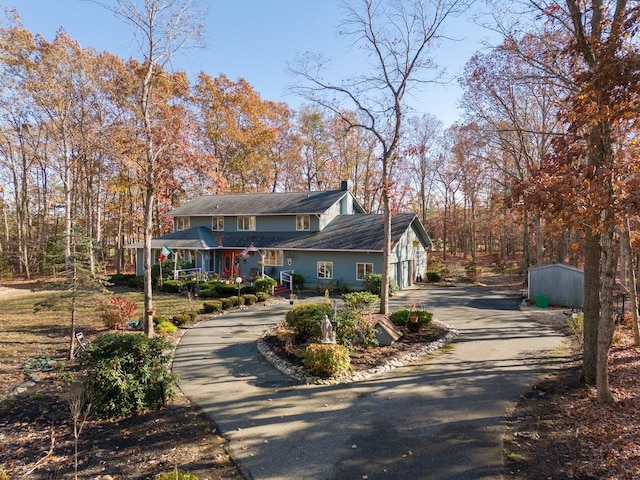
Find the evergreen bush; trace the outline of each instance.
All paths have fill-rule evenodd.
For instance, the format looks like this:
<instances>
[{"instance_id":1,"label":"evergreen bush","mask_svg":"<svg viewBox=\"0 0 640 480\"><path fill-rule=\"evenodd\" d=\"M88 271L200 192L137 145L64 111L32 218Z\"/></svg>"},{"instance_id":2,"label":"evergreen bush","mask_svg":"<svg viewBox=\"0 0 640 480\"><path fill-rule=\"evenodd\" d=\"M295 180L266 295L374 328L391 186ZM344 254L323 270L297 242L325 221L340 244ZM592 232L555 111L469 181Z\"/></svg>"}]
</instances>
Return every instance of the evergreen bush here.
<instances>
[{"instance_id":1,"label":"evergreen bush","mask_svg":"<svg viewBox=\"0 0 640 480\"><path fill-rule=\"evenodd\" d=\"M227 310L233 308L234 304L232 300L230 298L226 297L224 298L220 298L221 304L222 304L222 308L223 310Z\"/></svg>"},{"instance_id":2,"label":"evergreen bush","mask_svg":"<svg viewBox=\"0 0 640 480\"><path fill-rule=\"evenodd\" d=\"M271 296L267 293L258 291L260 292L256 292L256 296L258 301L262 302L266 302L269 298Z\"/></svg>"},{"instance_id":3,"label":"evergreen bush","mask_svg":"<svg viewBox=\"0 0 640 480\"><path fill-rule=\"evenodd\" d=\"M97 418L103 419L138 414L163 402L165 398L173 396L176 376L170 373L167 367L173 347L171 343L162 337L149 338L142 333L120 333L110 332L100 336L89 345L83 355L79 357L80 366L86 370L85 390L92 403L92 414Z\"/></svg>"},{"instance_id":4,"label":"evergreen bush","mask_svg":"<svg viewBox=\"0 0 640 480\"><path fill-rule=\"evenodd\" d=\"M315 343L307 346L304 353L304 363L305 367L311 374L323 377L335 377L340 376L348 372L351 367L349 353L348 349L341 345L335 344L321 344Z\"/></svg>"},{"instance_id":5,"label":"evergreen bush","mask_svg":"<svg viewBox=\"0 0 640 480\"><path fill-rule=\"evenodd\" d=\"M218 300L211 300L213 301L204 302L203 305L203 313L207 314L208 313L214 313L219 311L222 310L222 302Z\"/></svg>"},{"instance_id":6,"label":"evergreen bush","mask_svg":"<svg viewBox=\"0 0 640 480\"><path fill-rule=\"evenodd\" d=\"M363 290L379 296L381 292L382 276L378 273L366 273L363 278ZM394 280L390 278L389 281L389 289L388 287L389 296L393 296L399 289L397 284Z\"/></svg>"},{"instance_id":7,"label":"evergreen bush","mask_svg":"<svg viewBox=\"0 0 640 480\"><path fill-rule=\"evenodd\" d=\"M245 294L241 297L244 299L244 304L247 305L251 305L257 302L258 301L258 297L256 295L252 294Z\"/></svg>"},{"instance_id":8,"label":"evergreen bush","mask_svg":"<svg viewBox=\"0 0 640 480\"><path fill-rule=\"evenodd\" d=\"M346 305L350 308L360 311L371 310L379 298L379 296L367 291L360 291L362 292L345 293L342 297Z\"/></svg>"},{"instance_id":9,"label":"evergreen bush","mask_svg":"<svg viewBox=\"0 0 640 480\"><path fill-rule=\"evenodd\" d=\"M161 321L163 322L159 322L156 326L156 330L158 334L163 335L171 334L176 332L178 328L174 323L167 321Z\"/></svg>"},{"instance_id":10,"label":"evergreen bush","mask_svg":"<svg viewBox=\"0 0 640 480\"><path fill-rule=\"evenodd\" d=\"M366 320L360 312L349 309L340 309L337 313L337 320L334 329L336 333L336 339L337 343L351 350L353 346L359 345L367 348L378 345L374 326Z\"/></svg>"},{"instance_id":11,"label":"evergreen bush","mask_svg":"<svg viewBox=\"0 0 640 480\"><path fill-rule=\"evenodd\" d=\"M318 341L321 337L321 323L325 314L330 316L334 313L331 305L327 303L320 304L308 303L302 303L295 306L285 313L285 322L287 326L293 329L296 333L296 339L298 343L305 343L309 341Z\"/></svg>"},{"instance_id":12,"label":"evergreen bush","mask_svg":"<svg viewBox=\"0 0 640 480\"><path fill-rule=\"evenodd\" d=\"M269 294L272 292L272 288L277 285L277 281L269 277L257 279L254 283L254 287L257 292L263 292Z\"/></svg>"}]
</instances>

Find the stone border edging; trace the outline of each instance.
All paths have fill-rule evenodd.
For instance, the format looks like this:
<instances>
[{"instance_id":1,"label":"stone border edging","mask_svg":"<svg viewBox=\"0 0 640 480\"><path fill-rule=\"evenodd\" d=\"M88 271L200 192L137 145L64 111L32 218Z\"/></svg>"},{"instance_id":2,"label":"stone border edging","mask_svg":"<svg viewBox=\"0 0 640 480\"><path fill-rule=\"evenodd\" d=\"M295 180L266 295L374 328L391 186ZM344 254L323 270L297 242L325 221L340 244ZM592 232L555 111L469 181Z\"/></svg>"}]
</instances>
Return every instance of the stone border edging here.
<instances>
[{"instance_id":1,"label":"stone border edging","mask_svg":"<svg viewBox=\"0 0 640 480\"><path fill-rule=\"evenodd\" d=\"M411 363L420 357L433 352L445 346L454 340L460 334L456 328L437 320L432 321L445 329L446 333L442 338L410 351L400 358L395 358L379 366L363 371L347 374L337 378L325 378L313 376L306 373L303 367L295 366L280 357L271 350L264 340L277 326L275 325L266 330L257 342L257 348L259 352L271 365L282 373L299 382L305 384L329 385L353 383L366 380L374 376Z\"/></svg>"}]
</instances>

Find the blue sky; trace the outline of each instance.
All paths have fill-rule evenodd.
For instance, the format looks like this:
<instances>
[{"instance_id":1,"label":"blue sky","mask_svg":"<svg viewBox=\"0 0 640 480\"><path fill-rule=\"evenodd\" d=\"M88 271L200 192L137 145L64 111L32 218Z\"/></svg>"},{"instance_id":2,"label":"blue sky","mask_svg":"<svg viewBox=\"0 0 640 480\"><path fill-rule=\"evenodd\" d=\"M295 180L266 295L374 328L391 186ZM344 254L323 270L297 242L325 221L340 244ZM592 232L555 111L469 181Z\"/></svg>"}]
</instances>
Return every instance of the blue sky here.
<instances>
[{"instance_id":1,"label":"blue sky","mask_svg":"<svg viewBox=\"0 0 640 480\"><path fill-rule=\"evenodd\" d=\"M192 78L201 70L214 77L224 73L233 80L245 78L265 100L283 101L297 109L301 100L287 91L287 86L294 82L286 70L286 65L295 61L296 56L304 52L320 52L332 60L331 76L337 81L360 72L364 67L363 61L348 46L347 39L338 34L338 27L344 17L340 0L210 0L209 14L205 19L205 48L182 51L173 61L174 68L187 71ZM124 58L136 57L138 53L129 27L109 12L90 2L79 0L5 0L1 6L12 6L19 12L23 25L34 33L40 33L49 41L61 26L84 47L92 47L99 51L107 50ZM461 40L444 44L437 54L439 62L447 67L449 76L458 75L468 59L480 46L480 41L485 33L474 27L470 20L461 19L449 24L447 34ZM458 119L457 102L460 92L456 81L445 86L433 85L411 99L411 106L417 113L432 113L448 126Z\"/></svg>"}]
</instances>

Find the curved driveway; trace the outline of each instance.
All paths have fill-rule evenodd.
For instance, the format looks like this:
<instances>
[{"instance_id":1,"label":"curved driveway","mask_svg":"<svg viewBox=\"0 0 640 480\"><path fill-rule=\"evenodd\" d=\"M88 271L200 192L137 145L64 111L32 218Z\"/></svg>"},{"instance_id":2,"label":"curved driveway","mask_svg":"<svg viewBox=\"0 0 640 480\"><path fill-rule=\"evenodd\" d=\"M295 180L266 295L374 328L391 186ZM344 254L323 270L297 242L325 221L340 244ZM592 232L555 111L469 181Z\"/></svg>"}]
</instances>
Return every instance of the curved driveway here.
<instances>
[{"instance_id":1,"label":"curved driveway","mask_svg":"<svg viewBox=\"0 0 640 480\"><path fill-rule=\"evenodd\" d=\"M534 384L545 368L553 368L553 363L563 361L562 337L530 319L518 309L519 294L468 287L437 287L421 285L392 298L391 310L407 305L409 296L421 307L433 311L436 318L457 328L461 333L454 343L409 365L360 383L329 386L297 385L266 362L256 350L256 340L266 328L282 320L288 304L255 307L204 320L185 334L175 353L173 369L180 377L179 386L187 397L202 408L215 422L229 443L229 451L246 479L369 479L502 479L502 437L505 429L504 416L507 407Z\"/></svg>"}]
</instances>

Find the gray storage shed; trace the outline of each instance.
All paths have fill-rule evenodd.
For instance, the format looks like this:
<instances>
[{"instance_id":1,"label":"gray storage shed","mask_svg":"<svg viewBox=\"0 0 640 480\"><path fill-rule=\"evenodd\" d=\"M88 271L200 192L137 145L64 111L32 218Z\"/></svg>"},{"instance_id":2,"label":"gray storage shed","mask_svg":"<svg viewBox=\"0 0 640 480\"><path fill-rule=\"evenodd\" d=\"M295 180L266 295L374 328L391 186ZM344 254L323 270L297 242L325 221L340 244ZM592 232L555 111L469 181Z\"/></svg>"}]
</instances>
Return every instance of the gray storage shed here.
<instances>
[{"instance_id":1,"label":"gray storage shed","mask_svg":"<svg viewBox=\"0 0 640 480\"><path fill-rule=\"evenodd\" d=\"M581 269L567 265L558 263L553 263L529 268L528 273L528 297L531 302L535 301L536 297L542 295L547 297L549 305L577 308L583 308L584 304L584 273Z\"/></svg>"}]
</instances>

